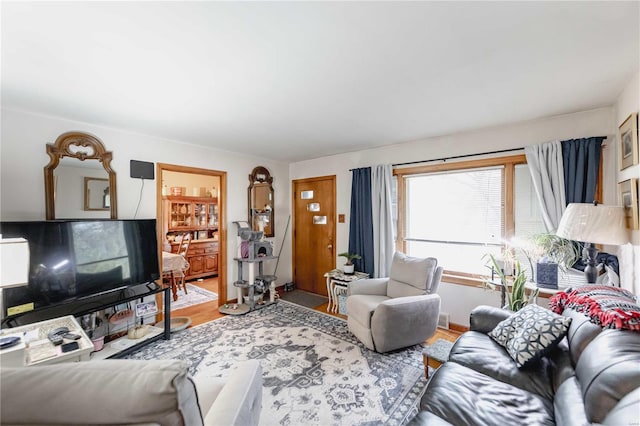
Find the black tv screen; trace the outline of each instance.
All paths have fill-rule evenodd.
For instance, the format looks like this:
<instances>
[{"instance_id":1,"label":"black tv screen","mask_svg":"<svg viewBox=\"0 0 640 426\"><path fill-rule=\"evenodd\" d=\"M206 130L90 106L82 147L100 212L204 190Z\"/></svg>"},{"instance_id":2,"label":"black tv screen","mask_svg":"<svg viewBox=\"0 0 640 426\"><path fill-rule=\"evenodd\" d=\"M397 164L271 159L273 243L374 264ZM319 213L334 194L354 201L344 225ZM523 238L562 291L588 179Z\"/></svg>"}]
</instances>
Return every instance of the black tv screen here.
<instances>
[{"instance_id":1,"label":"black tv screen","mask_svg":"<svg viewBox=\"0 0 640 426\"><path fill-rule=\"evenodd\" d=\"M29 281L27 286L3 289L3 302L5 313L12 307L33 303L34 309L98 294L115 291L130 286L151 282L159 279L159 268L156 235L156 221L152 219L137 220L72 220L21 222L0 222L0 234L5 238L23 237L28 241L30 252Z\"/></svg>"}]
</instances>

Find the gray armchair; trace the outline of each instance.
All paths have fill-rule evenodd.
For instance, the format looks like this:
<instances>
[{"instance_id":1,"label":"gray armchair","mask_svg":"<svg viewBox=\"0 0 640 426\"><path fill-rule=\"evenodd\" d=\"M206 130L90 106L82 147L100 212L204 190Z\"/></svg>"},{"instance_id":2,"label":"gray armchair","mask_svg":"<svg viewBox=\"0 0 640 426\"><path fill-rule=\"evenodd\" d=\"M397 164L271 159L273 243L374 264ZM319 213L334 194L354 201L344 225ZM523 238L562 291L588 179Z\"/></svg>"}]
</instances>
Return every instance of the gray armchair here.
<instances>
[{"instance_id":1,"label":"gray armchair","mask_svg":"<svg viewBox=\"0 0 640 426\"><path fill-rule=\"evenodd\" d=\"M348 315L348 328L367 348L382 353L424 342L435 333L438 321L441 300L439 295L435 294L439 285L443 269L434 258L421 258L409 257L399 252L395 252L389 277L359 280L350 283L346 303Z\"/></svg>"}]
</instances>

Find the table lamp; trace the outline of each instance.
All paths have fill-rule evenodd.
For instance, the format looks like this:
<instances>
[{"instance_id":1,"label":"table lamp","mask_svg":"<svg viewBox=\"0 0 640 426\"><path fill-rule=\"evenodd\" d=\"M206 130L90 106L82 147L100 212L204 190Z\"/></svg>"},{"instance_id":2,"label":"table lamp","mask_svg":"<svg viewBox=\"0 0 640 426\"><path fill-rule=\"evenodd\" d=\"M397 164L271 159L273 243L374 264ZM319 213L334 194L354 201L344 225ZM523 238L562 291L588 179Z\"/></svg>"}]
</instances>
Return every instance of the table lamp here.
<instances>
[{"instance_id":1,"label":"table lamp","mask_svg":"<svg viewBox=\"0 0 640 426\"><path fill-rule=\"evenodd\" d=\"M586 258L587 265L584 270L587 282L591 284L596 283L597 275L596 258L599 250L593 244L621 245L629 242L629 237L625 222L624 207L603 205L594 202L593 204L585 203L572 203L568 205L562 217L555 235L564 238L585 243L582 256Z\"/></svg>"},{"instance_id":2,"label":"table lamp","mask_svg":"<svg viewBox=\"0 0 640 426\"><path fill-rule=\"evenodd\" d=\"M9 238L7 239L0 239L0 318L4 317L5 310L2 298L2 288L22 286L28 284L29 266L29 261L30 255L28 242L23 238Z\"/></svg>"}]
</instances>

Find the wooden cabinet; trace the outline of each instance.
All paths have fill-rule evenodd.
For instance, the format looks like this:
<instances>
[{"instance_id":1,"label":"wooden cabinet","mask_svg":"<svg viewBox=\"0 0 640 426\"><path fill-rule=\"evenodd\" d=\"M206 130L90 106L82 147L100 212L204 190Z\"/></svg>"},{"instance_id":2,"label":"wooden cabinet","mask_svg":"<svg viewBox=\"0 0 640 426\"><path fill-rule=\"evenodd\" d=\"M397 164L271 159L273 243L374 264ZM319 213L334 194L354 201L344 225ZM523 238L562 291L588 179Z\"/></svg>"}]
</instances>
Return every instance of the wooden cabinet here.
<instances>
[{"instance_id":1,"label":"wooden cabinet","mask_svg":"<svg viewBox=\"0 0 640 426\"><path fill-rule=\"evenodd\" d=\"M218 255L216 254L211 254L213 255L209 255L205 256L204 260L204 264L205 270L216 271L218 270Z\"/></svg>"},{"instance_id":2,"label":"wooden cabinet","mask_svg":"<svg viewBox=\"0 0 640 426\"><path fill-rule=\"evenodd\" d=\"M217 240L194 240L191 242L187 256L187 260L190 266L186 273L187 280L209 276L218 275L218 256L219 244ZM180 245L175 243L172 246L172 251L176 253Z\"/></svg>"},{"instance_id":3,"label":"wooden cabinet","mask_svg":"<svg viewBox=\"0 0 640 426\"><path fill-rule=\"evenodd\" d=\"M201 197L188 197L166 196L163 199L163 224L165 235L179 234L185 232L192 232L193 239L201 239L212 238L214 233L218 231L218 205L217 198Z\"/></svg>"},{"instance_id":4,"label":"wooden cabinet","mask_svg":"<svg viewBox=\"0 0 640 426\"><path fill-rule=\"evenodd\" d=\"M163 232L171 244L174 254L178 251L179 244L172 242L176 236L188 233L192 239L187 257L190 267L186 273L186 280L218 274L218 242L217 238L219 217L217 198L201 197L192 197L164 196L163 201Z\"/></svg>"}]
</instances>

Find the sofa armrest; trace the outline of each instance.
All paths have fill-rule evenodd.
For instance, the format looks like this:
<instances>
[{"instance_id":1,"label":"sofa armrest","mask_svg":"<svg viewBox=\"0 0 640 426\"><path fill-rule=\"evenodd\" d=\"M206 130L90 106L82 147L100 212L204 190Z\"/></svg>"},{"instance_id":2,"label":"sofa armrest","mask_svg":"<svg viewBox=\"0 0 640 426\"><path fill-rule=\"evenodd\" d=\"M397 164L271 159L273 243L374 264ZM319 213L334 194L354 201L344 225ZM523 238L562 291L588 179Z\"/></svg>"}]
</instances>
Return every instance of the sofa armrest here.
<instances>
[{"instance_id":1,"label":"sofa armrest","mask_svg":"<svg viewBox=\"0 0 640 426\"><path fill-rule=\"evenodd\" d=\"M209 409L202 407L205 426L226 425L236 425L249 426L258 424L262 405L262 368L258 360L249 360L238 365L228 378L226 383ZM198 388L204 385L200 382Z\"/></svg>"},{"instance_id":2,"label":"sofa armrest","mask_svg":"<svg viewBox=\"0 0 640 426\"><path fill-rule=\"evenodd\" d=\"M497 324L510 316L512 312L507 310L484 305L480 305L472 310L470 316L470 330L485 333L485 334L494 329Z\"/></svg>"},{"instance_id":3,"label":"sofa armrest","mask_svg":"<svg viewBox=\"0 0 640 426\"><path fill-rule=\"evenodd\" d=\"M378 305L371 319L371 327L374 344L377 352L385 352L414 344L417 342L424 341L433 335L437 327L441 301L441 297L437 294L400 297L386 300Z\"/></svg>"},{"instance_id":4,"label":"sofa armrest","mask_svg":"<svg viewBox=\"0 0 640 426\"><path fill-rule=\"evenodd\" d=\"M364 279L353 281L348 284L348 295L364 294L365 295L376 295L387 296L387 285L389 278L372 278L370 279Z\"/></svg>"},{"instance_id":5,"label":"sofa armrest","mask_svg":"<svg viewBox=\"0 0 640 426\"><path fill-rule=\"evenodd\" d=\"M202 417L195 386L188 374L188 362L176 360L104 360L28 367L2 368L0 376L2 391L0 395L0 424L27 425L97 425L147 424L184 426L202 425Z\"/></svg>"}]
</instances>

